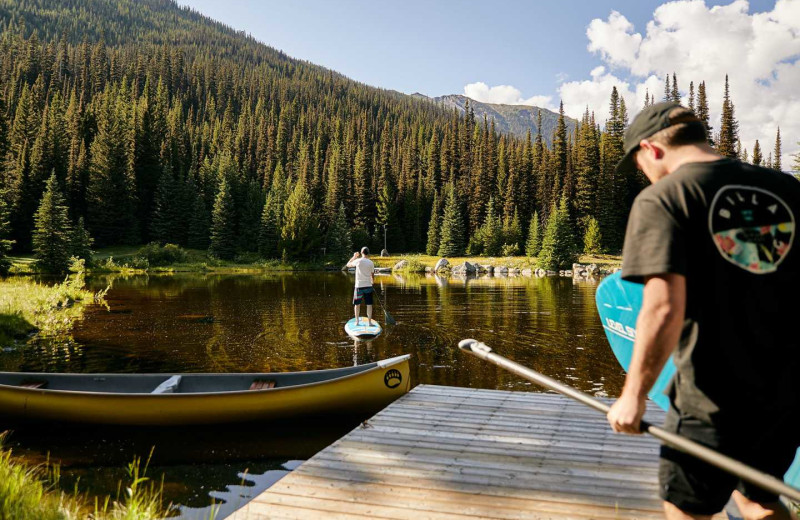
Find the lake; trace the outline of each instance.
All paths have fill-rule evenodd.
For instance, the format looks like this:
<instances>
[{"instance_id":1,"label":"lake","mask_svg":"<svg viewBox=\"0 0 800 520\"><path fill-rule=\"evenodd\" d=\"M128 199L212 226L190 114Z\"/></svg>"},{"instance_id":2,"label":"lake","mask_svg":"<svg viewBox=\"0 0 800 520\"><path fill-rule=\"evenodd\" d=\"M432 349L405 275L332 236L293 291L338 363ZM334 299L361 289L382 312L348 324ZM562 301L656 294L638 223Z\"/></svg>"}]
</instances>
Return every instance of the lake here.
<instances>
[{"instance_id":1,"label":"lake","mask_svg":"<svg viewBox=\"0 0 800 520\"><path fill-rule=\"evenodd\" d=\"M491 277L465 278L416 275L375 275L376 290L398 323L372 342L353 342L342 329L352 314L353 275L342 273L310 273L95 276L86 280L94 291L110 286L106 306L91 305L68 339L32 341L24 347L0 354L0 371L168 373L173 372L264 372L315 370L365 363L406 353L411 354L412 383L527 391L539 391L529 383L457 350L458 340L471 337L485 342L497 352L585 392L600 396L618 396L625 376L610 351L593 302L597 282L561 278ZM6 441L16 452L36 461L50 457L62 461L63 487L70 489L75 485L91 494L114 493L132 456L154 454L148 474L164 481L165 497L177 505L183 518L208 518L211 499L227 501L221 513L226 514L250 494L259 492L314 453L351 429L354 425L307 424L169 430L17 431ZM383 323L383 314L376 302L375 316Z\"/></svg>"}]
</instances>

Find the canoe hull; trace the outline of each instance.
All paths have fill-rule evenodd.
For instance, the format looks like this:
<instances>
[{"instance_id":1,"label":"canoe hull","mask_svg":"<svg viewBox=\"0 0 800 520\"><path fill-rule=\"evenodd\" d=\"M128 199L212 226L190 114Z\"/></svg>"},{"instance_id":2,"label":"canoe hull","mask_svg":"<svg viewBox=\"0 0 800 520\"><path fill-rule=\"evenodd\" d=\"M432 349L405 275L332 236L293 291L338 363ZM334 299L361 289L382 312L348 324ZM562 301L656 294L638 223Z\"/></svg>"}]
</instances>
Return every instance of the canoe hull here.
<instances>
[{"instance_id":1,"label":"canoe hull","mask_svg":"<svg viewBox=\"0 0 800 520\"><path fill-rule=\"evenodd\" d=\"M0 384L0 416L11 421L61 422L65 423L156 426L202 424L216 424L296 418L306 419L316 417L344 415L369 415L381 409L408 391L410 387L408 357L400 361L336 379L290 387L233 392L156 394L106 393L28 389Z\"/></svg>"}]
</instances>

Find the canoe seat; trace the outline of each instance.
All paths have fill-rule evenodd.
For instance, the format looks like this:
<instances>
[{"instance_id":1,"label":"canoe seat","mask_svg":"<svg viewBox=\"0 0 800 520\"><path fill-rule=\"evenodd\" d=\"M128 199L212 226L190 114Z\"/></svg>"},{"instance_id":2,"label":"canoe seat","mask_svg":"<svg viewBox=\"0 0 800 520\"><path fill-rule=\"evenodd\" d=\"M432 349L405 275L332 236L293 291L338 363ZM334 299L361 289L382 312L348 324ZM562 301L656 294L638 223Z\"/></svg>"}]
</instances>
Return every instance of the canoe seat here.
<instances>
[{"instance_id":1,"label":"canoe seat","mask_svg":"<svg viewBox=\"0 0 800 520\"><path fill-rule=\"evenodd\" d=\"M153 394L174 393L177 389L180 383L181 379L181 375L174 375L164 381L154 389L151 393Z\"/></svg>"},{"instance_id":2,"label":"canoe seat","mask_svg":"<svg viewBox=\"0 0 800 520\"><path fill-rule=\"evenodd\" d=\"M26 388L35 389L42 388L47 385L47 381L43 380L26 380L22 382L17 386Z\"/></svg>"},{"instance_id":3,"label":"canoe seat","mask_svg":"<svg viewBox=\"0 0 800 520\"><path fill-rule=\"evenodd\" d=\"M276 386L276 382L273 380L254 380L249 389L250 390L258 390L271 389Z\"/></svg>"}]
</instances>

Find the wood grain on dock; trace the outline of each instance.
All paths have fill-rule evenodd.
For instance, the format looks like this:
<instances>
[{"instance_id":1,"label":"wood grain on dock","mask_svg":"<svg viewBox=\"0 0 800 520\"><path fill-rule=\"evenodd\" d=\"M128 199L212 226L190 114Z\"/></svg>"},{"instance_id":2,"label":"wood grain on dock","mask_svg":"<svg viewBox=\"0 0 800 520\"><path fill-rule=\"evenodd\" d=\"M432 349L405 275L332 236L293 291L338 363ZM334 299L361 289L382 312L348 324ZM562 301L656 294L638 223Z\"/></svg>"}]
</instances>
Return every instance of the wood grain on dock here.
<instances>
[{"instance_id":1,"label":"wood grain on dock","mask_svg":"<svg viewBox=\"0 0 800 520\"><path fill-rule=\"evenodd\" d=\"M613 434L602 415L561 395L421 385L316 455L229 517L234 520L273 519L352 519L377 518L423 520L569 518L659 518L663 516L657 489L658 441L650 437ZM649 403L647 418L656 424L663 422L663 413Z\"/></svg>"}]
</instances>

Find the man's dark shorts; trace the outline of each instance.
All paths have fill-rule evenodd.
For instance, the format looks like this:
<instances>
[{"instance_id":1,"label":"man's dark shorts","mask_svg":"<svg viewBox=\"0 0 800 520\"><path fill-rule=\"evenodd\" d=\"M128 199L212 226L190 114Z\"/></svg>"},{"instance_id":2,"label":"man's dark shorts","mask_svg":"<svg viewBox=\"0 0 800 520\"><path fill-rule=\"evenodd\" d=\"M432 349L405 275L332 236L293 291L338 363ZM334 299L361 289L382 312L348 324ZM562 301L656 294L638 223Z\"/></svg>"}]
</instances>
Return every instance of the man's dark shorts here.
<instances>
[{"instance_id":1,"label":"man's dark shorts","mask_svg":"<svg viewBox=\"0 0 800 520\"><path fill-rule=\"evenodd\" d=\"M365 304L370 306L373 305L373 287L364 287L360 288L356 288L354 294L353 305L360 305L363 299Z\"/></svg>"},{"instance_id":2,"label":"man's dark shorts","mask_svg":"<svg viewBox=\"0 0 800 520\"><path fill-rule=\"evenodd\" d=\"M752 424L742 427L718 427L684 414L671 407L667 415L664 427L667 431L677 433L781 479L793 461L798 444L796 428L788 412L782 418L755 413L750 416ZM686 513L711 515L721 511L729 499L732 492L737 489L749 499L759 503L777 502L778 497L692 456L662 445L659 472L660 495L662 499L675 505Z\"/></svg>"}]
</instances>

